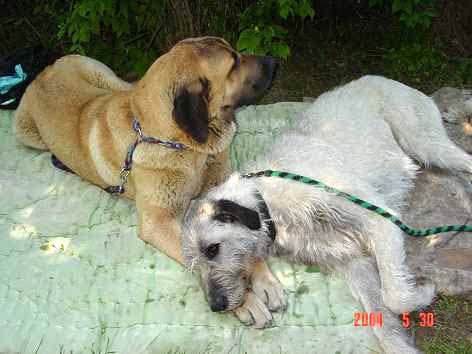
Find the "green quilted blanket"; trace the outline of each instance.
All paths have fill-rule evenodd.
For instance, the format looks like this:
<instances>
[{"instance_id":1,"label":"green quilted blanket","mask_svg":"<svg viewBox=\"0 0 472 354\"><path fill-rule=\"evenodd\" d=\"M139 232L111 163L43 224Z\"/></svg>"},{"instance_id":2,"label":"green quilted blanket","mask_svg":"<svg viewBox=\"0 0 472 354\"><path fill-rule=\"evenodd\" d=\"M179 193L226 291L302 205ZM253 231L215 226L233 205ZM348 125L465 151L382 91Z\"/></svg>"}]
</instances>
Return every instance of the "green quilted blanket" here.
<instances>
[{"instance_id":1,"label":"green quilted blanket","mask_svg":"<svg viewBox=\"0 0 472 354\"><path fill-rule=\"evenodd\" d=\"M42 354L115 353L121 354L168 353L360 353L380 352L371 328L353 326L354 313L363 310L343 282L323 275L315 267L295 266L273 259L270 264L286 289L289 305L286 312L275 316L276 327L263 330L247 328L231 315L212 313L204 299L196 278L166 256L141 242L136 235L136 211L132 202L114 197L75 176L51 167L50 153L32 150L16 143L12 131L12 112L0 110L0 353ZM232 159L236 167L255 156L280 129L296 118L296 113L307 106L303 103L279 103L274 105L248 107L238 113L239 131L232 147Z\"/></svg>"}]
</instances>

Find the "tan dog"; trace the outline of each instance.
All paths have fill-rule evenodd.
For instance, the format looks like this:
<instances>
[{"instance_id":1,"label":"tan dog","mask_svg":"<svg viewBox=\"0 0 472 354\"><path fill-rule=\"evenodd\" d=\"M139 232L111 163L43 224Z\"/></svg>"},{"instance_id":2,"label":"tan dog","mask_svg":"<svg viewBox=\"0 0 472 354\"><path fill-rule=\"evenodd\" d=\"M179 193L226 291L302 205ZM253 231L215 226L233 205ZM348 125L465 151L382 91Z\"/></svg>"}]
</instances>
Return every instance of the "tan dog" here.
<instances>
[{"instance_id":1,"label":"tan dog","mask_svg":"<svg viewBox=\"0 0 472 354\"><path fill-rule=\"evenodd\" d=\"M83 178L101 187L120 184L120 171L129 148L137 137L132 128L133 117L139 120L144 135L185 144L187 149L179 151L157 145L142 143L135 150L133 167L124 196L136 200L139 220L139 237L176 260L182 262L180 243L180 220L191 199L224 179L230 171L228 149L236 130L234 109L253 100L270 86L277 66L273 58L241 54L234 51L226 41L212 36L183 40L154 62L143 78L134 84L127 83L119 78L105 65L93 59L77 55L65 56L44 70L28 87L16 112L16 136L19 141L33 148L49 150L68 167Z\"/></svg>"}]
</instances>

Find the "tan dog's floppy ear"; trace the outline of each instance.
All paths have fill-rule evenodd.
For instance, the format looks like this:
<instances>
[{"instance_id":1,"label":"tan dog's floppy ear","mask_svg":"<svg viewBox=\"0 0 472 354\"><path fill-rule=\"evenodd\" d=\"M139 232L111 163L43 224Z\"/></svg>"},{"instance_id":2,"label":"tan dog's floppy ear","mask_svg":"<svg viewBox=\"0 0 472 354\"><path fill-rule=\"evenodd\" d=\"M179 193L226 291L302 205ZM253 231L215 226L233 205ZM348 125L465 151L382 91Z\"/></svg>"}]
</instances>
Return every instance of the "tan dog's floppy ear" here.
<instances>
[{"instance_id":1,"label":"tan dog's floppy ear","mask_svg":"<svg viewBox=\"0 0 472 354\"><path fill-rule=\"evenodd\" d=\"M195 140L199 143L205 143L208 139L208 131L209 117L208 104L209 82L207 79L199 79L198 81L184 87L178 88L174 99L173 116L178 126Z\"/></svg>"}]
</instances>

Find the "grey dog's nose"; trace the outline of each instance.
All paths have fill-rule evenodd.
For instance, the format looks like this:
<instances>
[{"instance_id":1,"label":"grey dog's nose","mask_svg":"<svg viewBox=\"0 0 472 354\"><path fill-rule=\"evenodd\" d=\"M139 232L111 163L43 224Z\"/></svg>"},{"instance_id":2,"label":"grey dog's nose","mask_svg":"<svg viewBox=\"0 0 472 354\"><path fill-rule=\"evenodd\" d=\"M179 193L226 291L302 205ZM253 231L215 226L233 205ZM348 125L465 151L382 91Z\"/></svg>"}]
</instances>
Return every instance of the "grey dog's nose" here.
<instances>
[{"instance_id":1,"label":"grey dog's nose","mask_svg":"<svg viewBox=\"0 0 472 354\"><path fill-rule=\"evenodd\" d=\"M226 310L228 306L228 301L226 296L224 295L217 295L211 302L210 306L212 311L215 312L220 312Z\"/></svg>"}]
</instances>

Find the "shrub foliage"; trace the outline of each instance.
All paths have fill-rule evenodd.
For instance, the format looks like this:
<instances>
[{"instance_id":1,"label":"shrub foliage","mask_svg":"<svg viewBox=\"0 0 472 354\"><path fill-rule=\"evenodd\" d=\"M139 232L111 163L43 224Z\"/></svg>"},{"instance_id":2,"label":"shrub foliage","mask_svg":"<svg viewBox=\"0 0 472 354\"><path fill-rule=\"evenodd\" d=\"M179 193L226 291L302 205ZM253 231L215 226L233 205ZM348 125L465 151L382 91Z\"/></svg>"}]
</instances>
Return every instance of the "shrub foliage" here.
<instances>
[{"instance_id":1,"label":"shrub foliage","mask_svg":"<svg viewBox=\"0 0 472 354\"><path fill-rule=\"evenodd\" d=\"M14 3L7 0L0 0L1 7L11 9L7 16L19 17L7 20L32 30L44 47L60 47L63 53L79 53L97 58L121 73L133 71L140 76L153 60L177 41L186 37L211 34L224 37L234 44L238 50L251 53L271 55L286 59L290 54L289 38L293 38L294 32L302 28L305 22L313 20L316 8L328 0L234 0L230 1L210 0L53 0L30 2L26 0L18 0ZM434 8L435 0L359 0L364 4L373 8L383 8L394 14L405 27L412 30L417 27L428 27L435 14ZM402 53L390 53L389 60L400 63ZM329 0L332 3L340 4L347 0ZM6 33L11 41L15 41L14 34Z\"/></svg>"}]
</instances>

